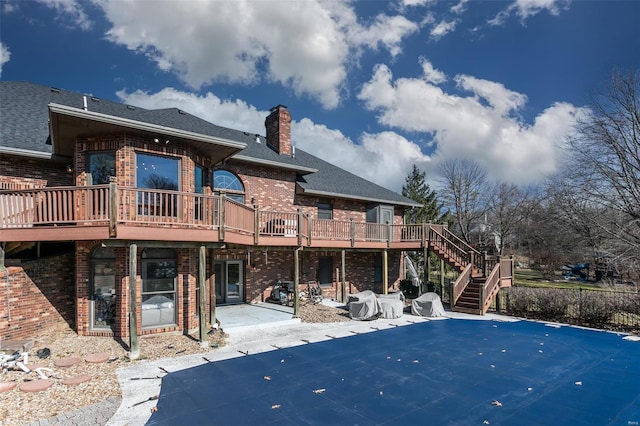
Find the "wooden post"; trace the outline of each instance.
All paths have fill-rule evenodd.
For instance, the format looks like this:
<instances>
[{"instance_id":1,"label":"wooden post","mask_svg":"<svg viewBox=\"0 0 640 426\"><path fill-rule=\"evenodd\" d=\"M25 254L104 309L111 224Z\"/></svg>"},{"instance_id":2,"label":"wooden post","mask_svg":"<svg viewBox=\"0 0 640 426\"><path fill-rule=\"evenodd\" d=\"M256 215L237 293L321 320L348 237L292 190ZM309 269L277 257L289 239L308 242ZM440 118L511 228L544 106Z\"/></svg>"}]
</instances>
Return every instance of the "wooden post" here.
<instances>
[{"instance_id":1,"label":"wooden post","mask_svg":"<svg viewBox=\"0 0 640 426\"><path fill-rule=\"evenodd\" d=\"M342 286L341 291L341 301L342 303L346 303L347 299L346 278L345 280L346 266L346 254L345 250L342 250L341 253L341 277L342 281L341 282Z\"/></svg>"},{"instance_id":2,"label":"wooden post","mask_svg":"<svg viewBox=\"0 0 640 426\"><path fill-rule=\"evenodd\" d=\"M388 294L388 258L387 249L384 249L383 252L383 294Z\"/></svg>"},{"instance_id":3,"label":"wooden post","mask_svg":"<svg viewBox=\"0 0 640 426\"><path fill-rule=\"evenodd\" d=\"M4 242L0 242L0 271L1 271L5 269L5 251L6 243Z\"/></svg>"},{"instance_id":4,"label":"wooden post","mask_svg":"<svg viewBox=\"0 0 640 426\"><path fill-rule=\"evenodd\" d=\"M259 215L260 215L259 211L259 207L256 205L254 205L254 244L257 245L259 244L259 236L260 232L259 225Z\"/></svg>"},{"instance_id":5,"label":"wooden post","mask_svg":"<svg viewBox=\"0 0 640 426\"><path fill-rule=\"evenodd\" d=\"M302 246L302 228L303 216L302 209L298 207L297 211L298 215L297 216L297 231L298 247Z\"/></svg>"},{"instance_id":6,"label":"wooden post","mask_svg":"<svg viewBox=\"0 0 640 426\"><path fill-rule=\"evenodd\" d=\"M442 291L444 291L445 277L444 278L445 272L445 265L444 260L441 259L440 262L440 284Z\"/></svg>"},{"instance_id":7,"label":"wooden post","mask_svg":"<svg viewBox=\"0 0 640 426\"><path fill-rule=\"evenodd\" d=\"M200 246L199 249L198 277L199 285L199 339L202 346L206 345L207 338L206 331L206 294L207 296L206 287L206 250L205 246Z\"/></svg>"},{"instance_id":8,"label":"wooden post","mask_svg":"<svg viewBox=\"0 0 640 426\"><path fill-rule=\"evenodd\" d=\"M219 197L219 212L218 210L219 216L218 224L219 234L219 241L224 241L225 237L225 228L226 224L225 223L226 219L225 210L225 192L221 190Z\"/></svg>"},{"instance_id":9,"label":"wooden post","mask_svg":"<svg viewBox=\"0 0 640 426\"><path fill-rule=\"evenodd\" d=\"M350 218L350 239L351 247L354 247L355 245L355 227L354 218Z\"/></svg>"},{"instance_id":10,"label":"wooden post","mask_svg":"<svg viewBox=\"0 0 640 426\"><path fill-rule=\"evenodd\" d=\"M216 317L216 302L217 304L216 295L216 279L214 263L213 261L215 253L213 249L210 249L210 254L212 273L210 277L210 295L209 293L210 301L210 322L212 327L217 324Z\"/></svg>"},{"instance_id":11,"label":"wooden post","mask_svg":"<svg viewBox=\"0 0 640 426\"><path fill-rule=\"evenodd\" d=\"M117 227L118 205L117 186L116 182L116 178L112 176L109 183L109 237L113 238L117 236Z\"/></svg>"},{"instance_id":12,"label":"wooden post","mask_svg":"<svg viewBox=\"0 0 640 426\"><path fill-rule=\"evenodd\" d=\"M297 247L294 251L294 316L299 316L299 258L299 253L300 249Z\"/></svg>"},{"instance_id":13,"label":"wooden post","mask_svg":"<svg viewBox=\"0 0 640 426\"><path fill-rule=\"evenodd\" d=\"M130 244L129 249L129 288L130 292L129 321L129 332L130 336L129 353L129 358L133 360L137 359L140 355L137 328L137 249L137 244Z\"/></svg>"},{"instance_id":14,"label":"wooden post","mask_svg":"<svg viewBox=\"0 0 640 426\"><path fill-rule=\"evenodd\" d=\"M430 272L431 266L429 254L429 250L427 246L425 246L424 249L424 280L423 285L421 290L421 294L427 291L428 285L430 281Z\"/></svg>"}]
</instances>

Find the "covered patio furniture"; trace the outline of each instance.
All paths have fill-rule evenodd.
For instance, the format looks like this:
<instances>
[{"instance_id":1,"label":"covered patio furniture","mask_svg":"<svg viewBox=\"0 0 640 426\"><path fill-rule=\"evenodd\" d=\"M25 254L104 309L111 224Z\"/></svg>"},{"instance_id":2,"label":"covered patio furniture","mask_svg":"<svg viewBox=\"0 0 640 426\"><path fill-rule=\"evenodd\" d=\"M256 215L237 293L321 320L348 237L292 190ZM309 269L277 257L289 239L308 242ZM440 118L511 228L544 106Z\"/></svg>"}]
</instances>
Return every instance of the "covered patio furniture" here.
<instances>
[{"instance_id":1,"label":"covered patio furniture","mask_svg":"<svg viewBox=\"0 0 640 426\"><path fill-rule=\"evenodd\" d=\"M381 308L381 313L380 317L387 319L399 318L403 316L405 297L402 292L397 292L393 293L387 294L382 294L378 295L378 300L380 304Z\"/></svg>"},{"instance_id":2,"label":"covered patio furniture","mask_svg":"<svg viewBox=\"0 0 640 426\"><path fill-rule=\"evenodd\" d=\"M382 309L379 301L375 294L371 290L366 290L359 293L349 295L347 304L350 316L353 320L363 320L361 321L377 319L380 316Z\"/></svg>"},{"instance_id":3,"label":"covered patio furniture","mask_svg":"<svg viewBox=\"0 0 640 426\"><path fill-rule=\"evenodd\" d=\"M428 292L413 300L411 304L411 311L413 315L428 317L439 317L445 315L445 311L440 298L436 293Z\"/></svg>"}]
</instances>

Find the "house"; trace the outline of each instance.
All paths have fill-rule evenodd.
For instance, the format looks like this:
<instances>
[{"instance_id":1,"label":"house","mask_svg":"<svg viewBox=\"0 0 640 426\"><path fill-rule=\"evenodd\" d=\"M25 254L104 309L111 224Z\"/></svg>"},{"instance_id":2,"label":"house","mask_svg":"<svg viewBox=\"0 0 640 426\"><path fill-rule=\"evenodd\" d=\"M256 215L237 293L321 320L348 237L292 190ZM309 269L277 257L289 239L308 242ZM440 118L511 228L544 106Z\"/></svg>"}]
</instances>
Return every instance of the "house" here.
<instances>
[{"instance_id":1,"label":"house","mask_svg":"<svg viewBox=\"0 0 640 426\"><path fill-rule=\"evenodd\" d=\"M369 289L383 293L395 288L404 276L402 254L406 250L433 250L451 264L471 271L456 293L464 293L475 271L485 270L467 256L473 248L455 245L444 225L403 224L403 212L417 203L298 149L291 143L290 114L286 107L278 104L265 119L265 136L220 127L175 108L150 110L27 82L0 82L0 271L0 288L0 334L4 339L31 337L40 328L69 323L80 334L136 339L138 335L201 330L214 318L216 305L259 302L268 298L275 280L292 281L301 290L309 280L319 282L326 295L343 301L347 294Z\"/></svg>"}]
</instances>

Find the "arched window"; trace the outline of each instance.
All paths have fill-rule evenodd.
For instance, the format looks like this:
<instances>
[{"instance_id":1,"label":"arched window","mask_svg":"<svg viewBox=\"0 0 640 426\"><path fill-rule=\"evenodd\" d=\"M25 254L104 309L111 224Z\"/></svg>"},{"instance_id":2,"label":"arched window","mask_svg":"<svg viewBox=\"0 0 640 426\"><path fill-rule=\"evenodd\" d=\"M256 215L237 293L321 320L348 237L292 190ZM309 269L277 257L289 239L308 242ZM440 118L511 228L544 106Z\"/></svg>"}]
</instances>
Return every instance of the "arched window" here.
<instances>
[{"instance_id":1,"label":"arched window","mask_svg":"<svg viewBox=\"0 0 640 426\"><path fill-rule=\"evenodd\" d=\"M115 286L115 269L116 257L113 248L96 247L91 253L90 260L90 313L91 323L90 325L92 329L114 329L116 318L116 304L117 296Z\"/></svg>"},{"instance_id":2,"label":"arched window","mask_svg":"<svg viewBox=\"0 0 640 426\"><path fill-rule=\"evenodd\" d=\"M234 174L226 170L215 170L213 173L213 178L214 190L217 194L221 191L225 191L227 197L244 204L245 198L245 192L244 187L240 179Z\"/></svg>"}]
</instances>

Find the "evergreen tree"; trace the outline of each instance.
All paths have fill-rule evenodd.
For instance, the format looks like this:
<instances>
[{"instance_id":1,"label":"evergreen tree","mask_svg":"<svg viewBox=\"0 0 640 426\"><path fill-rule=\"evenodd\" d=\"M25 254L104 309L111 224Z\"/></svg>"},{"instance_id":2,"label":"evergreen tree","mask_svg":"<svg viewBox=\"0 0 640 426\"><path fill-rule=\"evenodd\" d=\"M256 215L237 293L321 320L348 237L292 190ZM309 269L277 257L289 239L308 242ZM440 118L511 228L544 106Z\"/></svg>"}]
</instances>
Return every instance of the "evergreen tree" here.
<instances>
[{"instance_id":1,"label":"evergreen tree","mask_svg":"<svg viewBox=\"0 0 640 426\"><path fill-rule=\"evenodd\" d=\"M409 224L430 223L439 223L443 220L444 216L441 212L443 204L439 203L436 192L430 189L429 185L425 181L425 172L420 171L414 163L412 170L406 178L402 190L402 195L421 204L421 207L413 207L408 209L405 214L405 223Z\"/></svg>"},{"instance_id":2,"label":"evergreen tree","mask_svg":"<svg viewBox=\"0 0 640 426\"><path fill-rule=\"evenodd\" d=\"M429 185L425 181L426 172L421 172L414 163L412 170L406 178L402 190L402 195L422 205L421 206L409 208L405 213L405 224L435 223L442 223L447 215L446 213L440 213L444 205L438 201L436 192L430 189ZM425 261L423 251L407 252L416 267L421 281L424 279L424 269ZM431 263L435 269L437 262L437 258L434 253L430 253ZM422 291L427 289L431 290L430 286L423 286Z\"/></svg>"}]
</instances>

